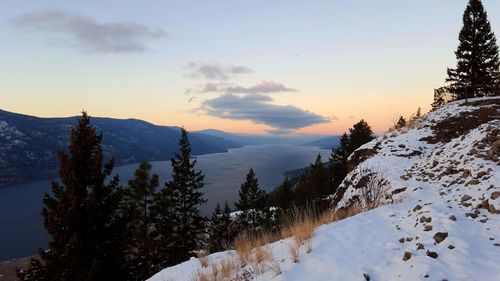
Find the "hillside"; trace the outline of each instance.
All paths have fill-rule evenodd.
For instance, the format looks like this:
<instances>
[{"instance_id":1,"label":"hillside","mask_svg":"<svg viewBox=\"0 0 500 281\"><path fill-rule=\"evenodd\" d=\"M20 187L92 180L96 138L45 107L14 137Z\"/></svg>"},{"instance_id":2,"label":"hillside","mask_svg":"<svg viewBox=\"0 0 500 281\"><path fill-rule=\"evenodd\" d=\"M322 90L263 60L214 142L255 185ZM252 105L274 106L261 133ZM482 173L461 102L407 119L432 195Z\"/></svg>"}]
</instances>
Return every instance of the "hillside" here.
<instances>
[{"instance_id":1,"label":"hillside","mask_svg":"<svg viewBox=\"0 0 500 281\"><path fill-rule=\"evenodd\" d=\"M375 197L380 206L360 214L318 227L312 239L312 250L307 254L307 246L301 246L298 263L294 263L287 248L294 242L291 237L264 246L271 255L258 265L247 263L242 269L238 264L238 256L235 250L210 255L207 262L215 266L202 267L199 260L195 258L178 265L165 269L148 280L153 281L176 280L212 280L214 269L222 273L223 266L232 261L233 266L228 278L222 280L432 280L496 280L500 274L500 163L500 98L485 98L451 103L429 113L414 123L397 131L389 132L356 150L350 157L350 172L344 180L338 192L332 199L337 205L337 210L353 208L356 204L364 205L364 198ZM373 193L366 195L367 186L371 186Z\"/></svg>"},{"instance_id":2,"label":"hillside","mask_svg":"<svg viewBox=\"0 0 500 281\"><path fill-rule=\"evenodd\" d=\"M340 136L328 136L330 137L326 137L303 144L305 146L316 146L325 149L331 149L338 146L340 143Z\"/></svg>"},{"instance_id":3,"label":"hillside","mask_svg":"<svg viewBox=\"0 0 500 281\"><path fill-rule=\"evenodd\" d=\"M57 164L57 152L67 146L71 128L76 124L77 117L57 118L41 118L4 111L0 110L0 186L16 183L35 178L41 178L54 175ZM137 162L144 160L167 160L177 151L180 132L179 128L154 125L145 121L134 119L120 119L93 117L90 122L103 134L103 149L107 157L115 156L118 165ZM215 136L198 133L191 133L190 139L194 155L221 152L226 152L228 148L242 147L239 143Z\"/></svg>"}]
</instances>

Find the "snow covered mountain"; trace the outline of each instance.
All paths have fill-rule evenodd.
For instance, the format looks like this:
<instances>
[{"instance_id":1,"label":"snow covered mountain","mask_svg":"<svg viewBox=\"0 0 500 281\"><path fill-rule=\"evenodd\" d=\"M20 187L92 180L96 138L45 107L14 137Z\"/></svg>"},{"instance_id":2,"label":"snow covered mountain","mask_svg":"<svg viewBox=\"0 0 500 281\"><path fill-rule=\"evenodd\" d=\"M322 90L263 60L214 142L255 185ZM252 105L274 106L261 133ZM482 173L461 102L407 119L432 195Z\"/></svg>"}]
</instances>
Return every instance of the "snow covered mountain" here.
<instances>
[{"instance_id":1,"label":"snow covered mountain","mask_svg":"<svg viewBox=\"0 0 500 281\"><path fill-rule=\"evenodd\" d=\"M0 110L0 186L37 178L42 178L55 175L58 161L57 156L58 150L66 148L71 129L76 123L77 117L55 118L42 118L9 112ZM141 120L133 119L120 119L92 117L91 121L98 131L103 133L103 150L107 157L115 156L118 164L134 163L145 160L167 160L177 151L180 131L177 127L158 126ZM194 155L226 151L230 148L241 147L238 143L215 136L198 133L190 133L190 139Z\"/></svg>"},{"instance_id":2,"label":"snow covered mountain","mask_svg":"<svg viewBox=\"0 0 500 281\"><path fill-rule=\"evenodd\" d=\"M235 250L208 255L208 266L203 267L197 258L166 269L153 276L149 281L180 280L376 280L498 280L500 273L500 99L496 97L454 102L430 112L415 122L399 130L387 133L360 148L351 155L349 162L351 171L344 180L337 194L332 198L337 210L344 209L367 202L366 197L376 198L381 203L379 207L342 220L320 226L313 232L311 252L306 245L300 248L299 257L296 261L288 250L294 238L286 238L264 246L270 257L264 259L258 271L249 263L241 267L238 262L238 254ZM367 186L380 190L366 195ZM225 273L228 263L233 265L229 273Z\"/></svg>"}]
</instances>

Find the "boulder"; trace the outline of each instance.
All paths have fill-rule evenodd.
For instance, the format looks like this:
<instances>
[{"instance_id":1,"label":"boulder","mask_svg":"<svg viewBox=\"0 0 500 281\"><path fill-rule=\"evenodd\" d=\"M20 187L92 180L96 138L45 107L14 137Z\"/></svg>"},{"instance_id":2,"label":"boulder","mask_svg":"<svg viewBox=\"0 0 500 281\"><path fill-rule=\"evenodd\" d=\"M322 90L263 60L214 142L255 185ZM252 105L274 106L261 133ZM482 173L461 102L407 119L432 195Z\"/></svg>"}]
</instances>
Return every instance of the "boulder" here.
<instances>
[{"instance_id":1,"label":"boulder","mask_svg":"<svg viewBox=\"0 0 500 281\"><path fill-rule=\"evenodd\" d=\"M439 244L440 243L445 240L448 236L448 233L446 232L437 232L433 237L434 241Z\"/></svg>"}]
</instances>

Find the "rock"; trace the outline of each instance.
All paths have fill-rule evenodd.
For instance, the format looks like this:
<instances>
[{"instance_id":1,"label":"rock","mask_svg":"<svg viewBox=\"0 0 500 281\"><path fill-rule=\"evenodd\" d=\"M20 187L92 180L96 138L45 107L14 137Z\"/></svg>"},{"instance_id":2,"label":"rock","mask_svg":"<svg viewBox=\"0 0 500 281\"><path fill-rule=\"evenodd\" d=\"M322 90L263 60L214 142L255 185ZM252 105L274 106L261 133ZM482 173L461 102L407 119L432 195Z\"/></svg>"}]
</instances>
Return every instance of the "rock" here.
<instances>
[{"instance_id":1,"label":"rock","mask_svg":"<svg viewBox=\"0 0 500 281\"><path fill-rule=\"evenodd\" d=\"M417 249L415 250L419 250L424 249L424 245L421 243L417 243Z\"/></svg>"},{"instance_id":2,"label":"rock","mask_svg":"<svg viewBox=\"0 0 500 281\"><path fill-rule=\"evenodd\" d=\"M411 242L413 239L413 237L407 237L406 240L407 242Z\"/></svg>"},{"instance_id":3,"label":"rock","mask_svg":"<svg viewBox=\"0 0 500 281\"><path fill-rule=\"evenodd\" d=\"M461 205L465 207L470 207L472 204L468 202L462 202L458 205Z\"/></svg>"},{"instance_id":4,"label":"rock","mask_svg":"<svg viewBox=\"0 0 500 281\"><path fill-rule=\"evenodd\" d=\"M496 200L499 196L500 198L500 191L496 191L491 194L491 199L494 200Z\"/></svg>"},{"instance_id":5,"label":"rock","mask_svg":"<svg viewBox=\"0 0 500 281\"><path fill-rule=\"evenodd\" d=\"M436 259L438 256L439 255L435 252L429 251L429 249L426 253L426 255L432 258Z\"/></svg>"},{"instance_id":6,"label":"rock","mask_svg":"<svg viewBox=\"0 0 500 281\"><path fill-rule=\"evenodd\" d=\"M456 221L456 217L454 215L450 215L449 218L450 220L455 221Z\"/></svg>"},{"instance_id":7,"label":"rock","mask_svg":"<svg viewBox=\"0 0 500 281\"><path fill-rule=\"evenodd\" d=\"M404 238L400 238L399 241L400 243L404 243L405 239Z\"/></svg>"},{"instance_id":8,"label":"rock","mask_svg":"<svg viewBox=\"0 0 500 281\"><path fill-rule=\"evenodd\" d=\"M401 175L400 177L401 179L406 181L409 180L409 179L410 178L405 175Z\"/></svg>"},{"instance_id":9,"label":"rock","mask_svg":"<svg viewBox=\"0 0 500 281\"><path fill-rule=\"evenodd\" d=\"M406 250L403 256L403 261L406 261L410 259L412 255L412 253L407 251Z\"/></svg>"},{"instance_id":10,"label":"rock","mask_svg":"<svg viewBox=\"0 0 500 281\"><path fill-rule=\"evenodd\" d=\"M476 185L480 183L481 182L477 179L473 179L471 180L465 184L466 186L471 185Z\"/></svg>"},{"instance_id":11,"label":"rock","mask_svg":"<svg viewBox=\"0 0 500 281\"><path fill-rule=\"evenodd\" d=\"M450 249L454 249L456 247L454 246L450 244L451 245L448 245L449 250Z\"/></svg>"},{"instance_id":12,"label":"rock","mask_svg":"<svg viewBox=\"0 0 500 281\"><path fill-rule=\"evenodd\" d=\"M431 231L433 228L433 226L431 225L425 225L424 227L424 231Z\"/></svg>"},{"instance_id":13,"label":"rock","mask_svg":"<svg viewBox=\"0 0 500 281\"><path fill-rule=\"evenodd\" d=\"M448 236L448 233L446 232L437 232L433 237L434 241L439 244L440 243L445 240Z\"/></svg>"},{"instance_id":14,"label":"rock","mask_svg":"<svg viewBox=\"0 0 500 281\"><path fill-rule=\"evenodd\" d=\"M478 215L475 213L466 213L466 215L465 213L466 217L470 217L474 219L477 218Z\"/></svg>"},{"instance_id":15,"label":"rock","mask_svg":"<svg viewBox=\"0 0 500 281\"><path fill-rule=\"evenodd\" d=\"M468 195L463 195L461 199L462 202L466 201L471 199L472 197Z\"/></svg>"},{"instance_id":16,"label":"rock","mask_svg":"<svg viewBox=\"0 0 500 281\"><path fill-rule=\"evenodd\" d=\"M472 155L477 154L478 150L477 152L477 149L473 148L468 152L468 155Z\"/></svg>"},{"instance_id":17,"label":"rock","mask_svg":"<svg viewBox=\"0 0 500 281\"><path fill-rule=\"evenodd\" d=\"M430 217L421 216L420 219L420 223L424 223L424 222L428 223L432 221L432 218Z\"/></svg>"},{"instance_id":18,"label":"rock","mask_svg":"<svg viewBox=\"0 0 500 281\"><path fill-rule=\"evenodd\" d=\"M415 212L422 209L422 206L421 206L417 204L414 208L413 211L414 212Z\"/></svg>"}]
</instances>

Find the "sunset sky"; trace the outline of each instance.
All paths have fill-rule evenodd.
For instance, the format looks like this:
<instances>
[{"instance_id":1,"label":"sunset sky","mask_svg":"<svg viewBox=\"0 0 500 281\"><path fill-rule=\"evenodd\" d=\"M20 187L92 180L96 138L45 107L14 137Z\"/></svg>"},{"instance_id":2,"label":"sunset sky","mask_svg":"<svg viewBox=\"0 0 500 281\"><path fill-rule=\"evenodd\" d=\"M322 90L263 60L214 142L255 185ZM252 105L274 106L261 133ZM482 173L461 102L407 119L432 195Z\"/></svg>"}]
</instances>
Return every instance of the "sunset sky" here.
<instances>
[{"instance_id":1,"label":"sunset sky","mask_svg":"<svg viewBox=\"0 0 500 281\"><path fill-rule=\"evenodd\" d=\"M137 118L161 125L185 126L188 130L217 129L231 132L285 134L309 133L326 135L341 133L362 117L379 133L388 129L399 115L408 116L421 106L424 112L430 109L434 89L443 85L447 67L456 65L454 55L466 0L402 0L248 1L167 1L163 0L131 1L70 1L64 0L10 1L0 0L0 109L44 117L76 116L83 108L91 115L121 118ZM494 33L500 34L500 0L484 0Z\"/></svg>"}]
</instances>

